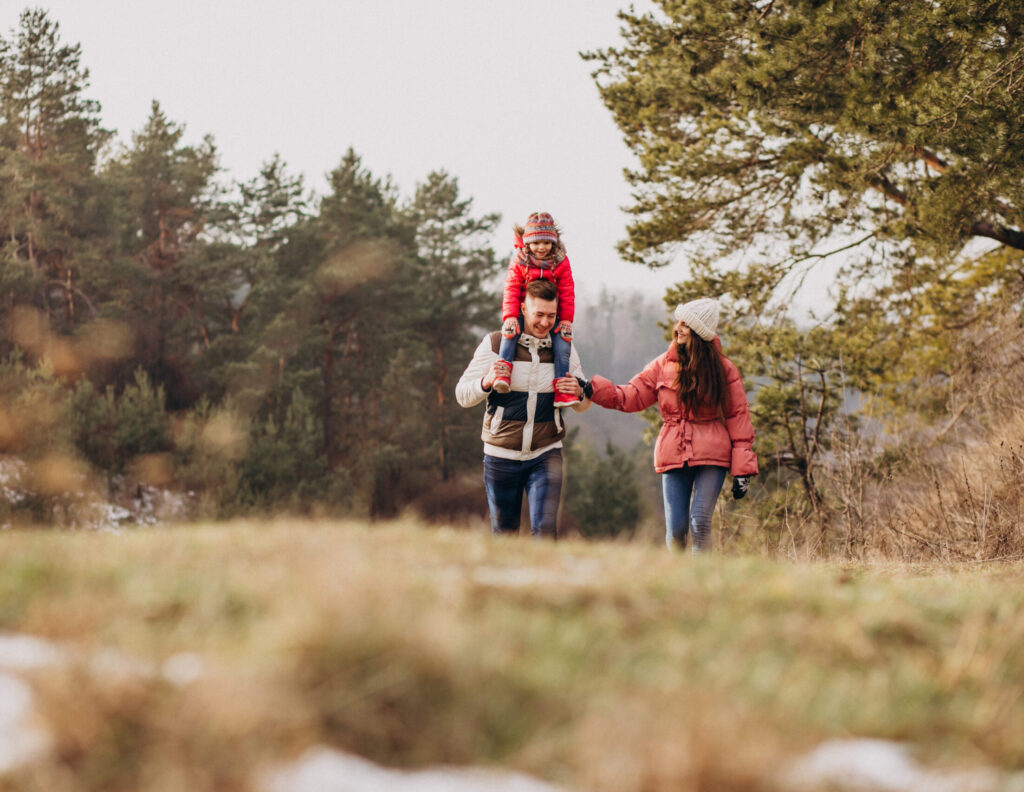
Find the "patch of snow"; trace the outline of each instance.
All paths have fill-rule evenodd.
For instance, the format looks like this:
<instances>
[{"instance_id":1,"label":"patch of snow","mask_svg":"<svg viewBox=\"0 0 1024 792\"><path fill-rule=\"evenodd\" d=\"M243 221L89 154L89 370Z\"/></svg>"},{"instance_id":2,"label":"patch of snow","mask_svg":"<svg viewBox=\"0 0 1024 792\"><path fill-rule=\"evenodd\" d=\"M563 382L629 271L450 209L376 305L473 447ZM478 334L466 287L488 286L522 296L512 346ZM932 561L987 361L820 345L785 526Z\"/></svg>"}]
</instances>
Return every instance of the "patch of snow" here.
<instances>
[{"instance_id":1,"label":"patch of snow","mask_svg":"<svg viewBox=\"0 0 1024 792\"><path fill-rule=\"evenodd\" d=\"M164 662L161 669L162 676L168 681L179 687L184 686L199 679L205 671L205 665L201 656L195 653L183 652L172 655Z\"/></svg>"},{"instance_id":2,"label":"patch of snow","mask_svg":"<svg viewBox=\"0 0 1024 792\"><path fill-rule=\"evenodd\" d=\"M40 757L49 751L52 743L50 736L32 719L33 694L27 683L6 673L0 672L0 773L4 773Z\"/></svg>"},{"instance_id":3,"label":"patch of snow","mask_svg":"<svg viewBox=\"0 0 1024 792\"><path fill-rule=\"evenodd\" d=\"M193 515L196 496L192 491L183 493L146 485L129 485L124 476L112 476L108 479L106 496L89 490L84 479L79 482L81 486L54 505L51 516L53 524L61 527L117 533L134 526L150 526L187 520ZM0 500L14 506L25 502L32 493L32 485L26 482L30 468L18 457L0 456ZM11 527L5 523L2 528Z\"/></svg>"},{"instance_id":4,"label":"patch of snow","mask_svg":"<svg viewBox=\"0 0 1024 792\"><path fill-rule=\"evenodd\" d=\"M564 792L561 787L556 787L523 774L480 769L440 768L417 771L403 771L384 768L362 758L324 747L315 747L308 750L295 762L275 768L264 775L260 789L264 792L402 792Z\"/></svg>"},{"instance_id":5,"label":"patch of snow","mask_svg":"<svg viewBox=\"0 0 1024 792\"><path fill-rule=\"evenodd\" d=\"M1024 792L1024 774L1006 775L987 769L945 773L924 768L912 758L905 745L878 739L828 740L790 765L781 776L781 787L792 792L814 792L825 789L835 792L1012 792Z\"/></svg>"},{"instance_id":6,"label":"patch of snow","mask_svg":"<svg viewBox=\"0 0 1024 792\"><path fill-rule=\"evenodd\" d=\"M62 652L52 643L35 637L22 635L0 634L0 669L11 671L23 671L41 668L58 664L63 658Z\"/></svg>"}]
</instances>

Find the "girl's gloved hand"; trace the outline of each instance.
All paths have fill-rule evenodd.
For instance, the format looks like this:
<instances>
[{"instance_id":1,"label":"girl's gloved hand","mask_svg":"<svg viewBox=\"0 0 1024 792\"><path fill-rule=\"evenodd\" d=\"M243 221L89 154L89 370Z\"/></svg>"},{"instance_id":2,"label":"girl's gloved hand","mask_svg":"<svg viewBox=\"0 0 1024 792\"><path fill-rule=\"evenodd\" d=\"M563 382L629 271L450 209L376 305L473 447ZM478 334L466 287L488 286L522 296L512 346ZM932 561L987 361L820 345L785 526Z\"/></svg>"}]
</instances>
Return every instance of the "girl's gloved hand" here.
<instances>
[{"instance_id":1,"label":"girl's gloved hand","mask_svg":"<svg viewBox=\"0 0 1024 792\"><path fill-rule=\"evenodd\" d=\"M565 341L571 342L573 339L573 330L572 323L567 320L562 320L557 330Z\"/></svg>"},{"instance_id":2,"label":"girl's gloved hand","mask_svg":"<svg viewBox=\"0 0 1024 792\"><path fill-rule=\"evenodd\" d=\"M733 478L732 488L732 492L734 499L738 500L743 498L747 494L751 477L749 476L737 476Z\"/></svg>"},{"instance_id":3,"label":"girl's gloved hand","mask_svg":"<svg viewBox=\"0 0 1024 792\"><path fill-rule=\"evenodd\" d=\"M502 334L504 338L513 338L520 333L519 324L517 319L511 317L503 321Z\"/></svg>"}]
</instances>

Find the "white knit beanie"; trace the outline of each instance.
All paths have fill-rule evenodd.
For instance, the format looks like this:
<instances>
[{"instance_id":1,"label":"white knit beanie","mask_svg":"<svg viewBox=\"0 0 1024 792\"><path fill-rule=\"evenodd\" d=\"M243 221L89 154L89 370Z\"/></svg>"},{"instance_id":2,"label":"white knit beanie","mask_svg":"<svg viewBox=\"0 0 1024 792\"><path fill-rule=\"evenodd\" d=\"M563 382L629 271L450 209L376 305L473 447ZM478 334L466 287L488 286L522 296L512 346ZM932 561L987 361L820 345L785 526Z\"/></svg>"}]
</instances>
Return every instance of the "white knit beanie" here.
<instances>
[{"instance_id":1,"label":"white knit beanie","mask_svg":"<svg viewBox=\"0 0 1024 792\"><path fill-rule=\"evenodd\" d=\"M704 340L711 341L716 335L719 317L719 303L714 298L700 298L677 306L674 313L676 320L681 320Z\"/></svg>"}]
</instances>

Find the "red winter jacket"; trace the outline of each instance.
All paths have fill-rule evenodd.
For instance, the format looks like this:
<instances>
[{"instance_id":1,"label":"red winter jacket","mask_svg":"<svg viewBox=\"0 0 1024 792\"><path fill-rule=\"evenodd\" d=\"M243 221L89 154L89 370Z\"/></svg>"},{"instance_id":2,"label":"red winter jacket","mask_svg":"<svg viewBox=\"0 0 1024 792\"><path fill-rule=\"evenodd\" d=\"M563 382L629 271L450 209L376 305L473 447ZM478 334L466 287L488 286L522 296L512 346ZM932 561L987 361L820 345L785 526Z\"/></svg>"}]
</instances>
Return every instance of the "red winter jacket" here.
<instances>
[{"instance_id":1,"label":"red winter jacket","mask_svg":"<svg viewBox=\"0 0 1024 792\"><path fill-rule=\"evenodd\" d=\"M502 320L510 318L518 318L525 288L530 281L542 278L554 281L558 294L558 319L574 322L574 282L568 257L563 255L560 260L556 258L541 260L534 257L524 250L519 250L511 256L504 287L502 309Z\"/></svg>"},{"instance_id":2,"label":"red winter jacket","mask_svg":"<svg viewBox=\"0 0 1024 792\"><path fill-rule=\"evenodd\" d=\"M674 342L666 352L652 361L626 385L618 386L598 375L594 375L592 401L604 407L627 412L638 412L656 403L664 420L654 448L654 463L656 472L661 473L684 466L711 465L727 467L733 476L753 475L758 472L757 458L752 449L753 432L746 395L738 369L725 356L721 358L726 372L728 392L728 406L724 421L712 407L698 409L696 415L683 411L675 386L678 370L678 356ZM717 335L713 342L717 350L722 350Z\"/></svg>"}]
</instances>

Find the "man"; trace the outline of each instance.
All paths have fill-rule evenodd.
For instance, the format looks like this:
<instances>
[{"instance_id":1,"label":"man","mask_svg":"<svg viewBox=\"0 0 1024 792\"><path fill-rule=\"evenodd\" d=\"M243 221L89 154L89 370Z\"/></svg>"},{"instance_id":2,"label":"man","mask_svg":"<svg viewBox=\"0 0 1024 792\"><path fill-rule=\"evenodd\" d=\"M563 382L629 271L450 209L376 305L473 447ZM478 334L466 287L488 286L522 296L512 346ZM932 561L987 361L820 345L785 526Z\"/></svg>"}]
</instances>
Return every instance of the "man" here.
<instances>
[{"instance_id":1,"label":"man","mask_svg":"<svg viewBox=\"0 0 1024 792\"><path fill-rule=\"evenodd\" d=\"M531 533L536 537L544 536L557 537L556 519L562 484L562 440L566 433L561 410L554 407L555 390L573 395L577 401L571 408L579 413L590 406L579 381L583 374L575 346L571 350L569 376L554 381L554 362L551 337L557 314L557 289L551 281L539 279L527 284L522 305L523 331L517 344L513 370L498 355L501 331L485 336L456 386L456 400L464 407L471 407L486 399L482 436L484 443L484 477L493 534L518 532L523 492L528 498ZM500 376L510 377L510 391L504 395L493 390L494 380Z\"/></svg>"}]
</instances>

